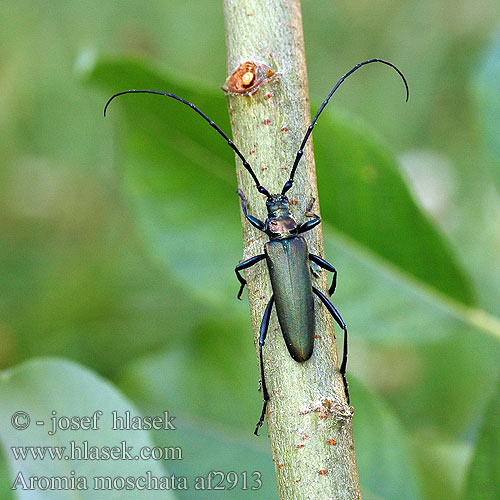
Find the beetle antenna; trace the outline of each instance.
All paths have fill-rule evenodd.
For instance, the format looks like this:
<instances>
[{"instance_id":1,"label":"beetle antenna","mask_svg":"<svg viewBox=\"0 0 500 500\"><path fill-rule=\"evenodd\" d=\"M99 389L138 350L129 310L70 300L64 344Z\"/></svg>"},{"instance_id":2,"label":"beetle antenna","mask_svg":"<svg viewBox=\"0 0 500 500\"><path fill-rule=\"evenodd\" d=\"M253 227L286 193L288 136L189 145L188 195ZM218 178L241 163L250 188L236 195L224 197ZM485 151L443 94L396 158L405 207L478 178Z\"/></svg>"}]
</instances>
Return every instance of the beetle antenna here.
<instances>
[{"instance_id":1,"label":"beetle antenna","mask_svg":"<svg viewBox=\"0 0 500 500\"><path fill-rule=\"evenodd\" d=\"M262 186L250 165L231 139L206 115L197 107L193 104L171 93L149 90L137 90L133 89L131 90L123 91L115 94L109 98L104 108L104 117L110 104L116 97L126 94L135 93L146 93L166 96L174 99L188 106L201 116L213 128L224 138L230 147L231 147L241 160L245 169L249 172L256 184L257 190L269 198L270 194L266 188Z\"/></svg>"},{"instance_id":2,"label":"beetle antenna","mask_svg":"<svg viewBox=\"0 0 500 500\"><path fill-rule=\"evenodd\" d=\"M292 186L296 169L303 154L306 143L319 117L332 96L345 79L361 67L368 64L378 62L385 64L391 67L399 74L402 79L406 89L406 102L409 98L409 89L407 81L403 73L399 69L399 68L392 63L378 58L374 58L360 63L355 66L343 76L339 80L323 102L308 128L299 148L292 168L290 177L283 187L281 195L284 195Z\"/></svg>"}]
</instances>

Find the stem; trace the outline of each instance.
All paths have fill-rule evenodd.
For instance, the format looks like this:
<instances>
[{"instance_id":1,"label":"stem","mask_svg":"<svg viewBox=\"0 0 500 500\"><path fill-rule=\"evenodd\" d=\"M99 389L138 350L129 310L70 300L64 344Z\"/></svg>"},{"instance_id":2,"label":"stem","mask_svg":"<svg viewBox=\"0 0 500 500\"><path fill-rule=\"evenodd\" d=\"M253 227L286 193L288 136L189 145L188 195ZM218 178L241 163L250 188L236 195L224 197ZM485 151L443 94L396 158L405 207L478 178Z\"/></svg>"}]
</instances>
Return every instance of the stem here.
<instances>
[{"instance_id":1,"label":"stem","mask_svg":"<svg viewBox=\"0 0 500 500\"><path fill-rule=\"evenodd\" d=\"M281 500L328 499L360 499L361 495L352 435L352 409L346 404L342 380L338 368L338 359L332 320L325 307L315 298L315 344L312 358L303 363L296 362L290 357L280 331L274 310L264 350L265 374L270 397L267 420L279 492ZM252 96L227 94L234 142L252 166L261 184L272 193L279 193L288 178L298 148L310 121L307 81L300 6L299 0L223 0L226 26L227 66L229 75L241 62L263 63L282 74L279 78L266 83ZM311 138L298 168L292 189L287 193L297 218L302 221L308 203L312 197L318 199ZM272 292L264 261L247 270L248 291L252 322L256 343L264 310ZM263 220L267 215L264 196L256 191L252 178L237 158L238 187L247 195L249 213ZM266 238L242 217L244 250L244 258L262 253ZM311 253L324 255L321 225L305 234ZM321 290L328 289L326 273L322 272L314 280L314 285ZM319 214L319 205L317 200L312 211Z\"/></svg>"}]
</instances>

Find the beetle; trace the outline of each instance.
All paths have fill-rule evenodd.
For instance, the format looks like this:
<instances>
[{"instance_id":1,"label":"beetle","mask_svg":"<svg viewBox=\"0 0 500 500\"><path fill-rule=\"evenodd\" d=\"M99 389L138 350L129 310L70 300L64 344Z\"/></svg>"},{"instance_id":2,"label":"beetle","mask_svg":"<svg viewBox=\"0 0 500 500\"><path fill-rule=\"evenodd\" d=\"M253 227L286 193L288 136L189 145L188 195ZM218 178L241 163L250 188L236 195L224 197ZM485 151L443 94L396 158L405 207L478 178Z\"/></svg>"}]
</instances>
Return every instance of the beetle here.
<instances>
[{"instance_id":1,"label":"beetle","mask_svg":"<svg viewBox=\"0 0 500 500\"><path fill-rule=\"evenodd\" d=\"M249 214L247 208L247 200L243 192L238 189L242 212L250 224L267 235L269 239L264 246L264 253L249 258L239 263L234 270L241 286L236 297L240 299L247 282L240 272L266 259L272 287L272 294L268 302L262 319L259 336L259 344L260 378L264 401L261 415L254 431L255 436L263 424L268 403L270 399L265 380L263 350L269 326L272 308L275 304L279 324L290 356L299 363L307 361L312 356L314 345L314 294L323 303L344 334L343 342L344 346L342 360L339 371L343 381L347 403L350 403L346 373L348 350L348 333L347 326L338 310L324 293L313 286L310 265L310 261L333 274L332 283L328 291L331 297L336 289L337 271L333 265L319 256L308 252L307 243L302 234L313 229L321 222L321 218L312 212L315 199L311 200L307 207L305 215L311 219L300 224L290 211L290 202L286 194L292 188L296 171L308 140L319 117L336 91L346 78L363 66L377 62L390 66L399 74L403 81L406 91L406 102L409 97L409 90L405 75L392 63L382 59L375 58L359 63L339 79L321 105L308 128L297 152L289 177L279 194L272 194L261 184L247 160L232 141L212 120L193 104L171 93L149 90L130 90L119 92L109 98L104 108L104 117L111 102L118 96L133 93L146 93L160 95L172 98L190 107L205 120L223 137L242 162L244 168L249 172L259 193L266 196L267 217L264 222Z\"/></svg>"}]
</instances>

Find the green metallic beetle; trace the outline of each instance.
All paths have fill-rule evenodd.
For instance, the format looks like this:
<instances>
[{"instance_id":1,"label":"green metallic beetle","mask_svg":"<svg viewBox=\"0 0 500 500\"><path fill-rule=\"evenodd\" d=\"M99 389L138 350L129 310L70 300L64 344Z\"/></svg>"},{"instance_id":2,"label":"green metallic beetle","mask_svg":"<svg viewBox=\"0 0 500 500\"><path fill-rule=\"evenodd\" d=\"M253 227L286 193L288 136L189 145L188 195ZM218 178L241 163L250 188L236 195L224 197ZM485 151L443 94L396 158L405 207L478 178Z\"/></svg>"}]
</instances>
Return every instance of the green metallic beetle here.
<instances>
[{"instance_id":1,"label":"green metallic beetle","mask_svg":"<svg viewBox=\"0 0 500 500\"><path fill-rule=\"evenodd\" d=\"M336 285L337 271L329 262L314 254L309 253L306 240L300 234L312 229L321 222L321 218L311 213L312 206L315 200L311 200L305 215L314 218L299 225L289 209L289 201L285 194L268 195L267 202L268 217L264 223L247 213L247 202L243 193L238 190L244 214L251 224L267 234L270 240L264 245L264 253L250 258L238 264L234 270L241 284L238 295L240 299L246 282L239 272L266 258L273 292L265 310L261 325L259 339L259 348L261 379L264 402L262 412L254 433L258 436L258 430L263 424L269 397L264 375L263 348L267 334L272 307L275 302L278 319L284 339L291 357L298 362L304 362L311 357L314 345L314 308L313 293L319 297L344 333L344 351L340 372L343 378L346 395L349 402L348 388L345 376L347 357L347 327L339 312L327 297L312 285L310 261L333 273L333 280L328 294L333 295Z\"/></svg>"},{"instance_id":2,"label":"green metallic beetle","mask_svg":"<svg viewBox=\"0 0 500 500\"><path fill-rule=\"evenodd\" d=\"M264 248L264 253L252 257L238 264L235 269L236 275L241 285L238 294L239 300L247 282L240 272L265 259L269 270L273 293L266 307L261 325L259 339L260 371L264 402L261 415L254 432L258 436L258 431L264 422L269 396L265 380L263 357L263 348L267 334L273 304L275 304L279 323L290 355L296 362L304 362L311 357L314 346L314 305L313 294L317 295L344 333L344 350L340 370L344 385L347 401L349 403L348 385L345 377L348 351L347 327L338 310L324 294L312 285L310 261L333 273L332 285L329 289L330 296L334 293L337 279L337 272L333 265L317 255L309 253L306 241L300 234L311 230L321 222L321 218L311 212L315 199L311 200L306 211L306 216L312 219L299 224L290 211L286 192L292 187L296 170L303 154L304 148L318 118L334 93L346 78L362 66L376 62L384 63L396 70L405 84L407 101L409 97L408 84L403 74L393 63L380 59L370 59L355 66L338 81L322 104L308 128L296 155L289 179L284 185L281 194L272 195L260 183L250 165L235 145L223 131L195 105L171 93L148 90L129 90L115 94L108 101L104 109L104 116L111 101L121 95L131 93L149 93L170 97L187 105L209 123L227 142L241 160L245 169L250 173L259 192L267 197L266 203L268 216L265 222L247 213L247 200L241 189L237 191L241 199L241 207L246 218L253 226L267 234L269 239Z\"/></svg>"}]
</instances>

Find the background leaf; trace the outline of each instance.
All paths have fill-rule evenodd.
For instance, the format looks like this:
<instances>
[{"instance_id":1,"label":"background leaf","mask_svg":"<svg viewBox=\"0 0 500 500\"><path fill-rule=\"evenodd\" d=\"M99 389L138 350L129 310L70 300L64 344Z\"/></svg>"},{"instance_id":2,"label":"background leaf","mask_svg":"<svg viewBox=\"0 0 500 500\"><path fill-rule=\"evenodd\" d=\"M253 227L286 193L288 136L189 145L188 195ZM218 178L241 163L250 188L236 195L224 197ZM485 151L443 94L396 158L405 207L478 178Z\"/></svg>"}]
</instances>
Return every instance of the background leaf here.
<instances>
[{"instance_id":1,"label":"background leaf","mask_svg":"<svg viewBox=\"0 0 500 500\"><path fill-rule=\"evenodd\" d=\"M75 477L83 476L87 479L88 490L70 490L72 497L84 499L157 498L158 490L128 490L124 489L104 490L94 488L94 477L124 478L145 476L147 471L158 477L167 475L158 461L132 460L50 460L47 456L44 460L30 458L16 460L10 447L66 447L65 456L70 456L70 442L74 441L76 446L83 446L86 440L89 447L119 447L124 440L133 456L144 446L154 446L145 431L113 430L112 411L123 416L127 410L132 416L139 415L131 404L106 382L75 364L60 360L41 360L30 362L2 374L0 382L0 419L7 424L15 412L22 410L30 416L31 422L26 430L18 430L6 425L1 432L1 439L10 467L10 487L20 471L26 483L32 477L71 477L73 470ZM97 409L103 412L97 423L99 430L61 430L50 436L52 417L92 416ZM40 495L38 486L34 491L17 486L15 498L22 499L42 498L46 495L54 499L68 499L68 490L49 489ZM162 491L162 496L168 500L176 497L168 491ZM37 421L46 422L43 427L36 426Z\"/></svg>"},{"instance_id":2,"label":"background leaf","mask_svg":"<svg viewBox=\"0 0 500 500\"><path fill-rule=\"evenodd\" d=\"M402 177L395 160L375 139L373 133L346 115L329 113L315 131L315 140L323 218L359 243L397 267L454 299L467 303L473 302L470 285L463 271L459 266L446 241L413 200Z\"/></svg>"}]
</instances>

